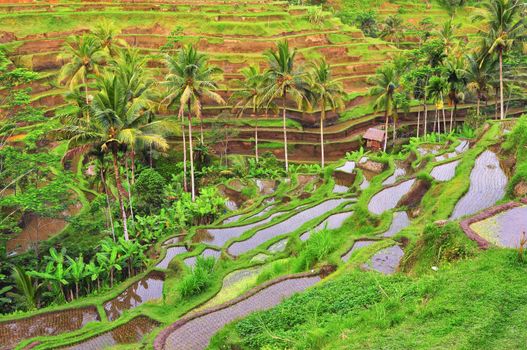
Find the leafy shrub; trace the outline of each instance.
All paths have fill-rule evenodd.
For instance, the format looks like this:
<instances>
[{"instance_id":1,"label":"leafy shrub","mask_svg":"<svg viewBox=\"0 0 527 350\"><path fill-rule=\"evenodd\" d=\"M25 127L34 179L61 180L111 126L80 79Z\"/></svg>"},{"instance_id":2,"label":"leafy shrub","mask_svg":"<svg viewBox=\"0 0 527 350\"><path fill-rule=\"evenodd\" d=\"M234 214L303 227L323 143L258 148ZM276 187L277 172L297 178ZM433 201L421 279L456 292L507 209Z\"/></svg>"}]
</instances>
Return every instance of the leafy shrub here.
<instances>
[{"instance_id":1,"label":"leafy shrub","mask_svg":"<svg viewBox=\"0 0 527 350\"><path fill-rule=\"evenodd\" d=\"M158 211L162 206L165 200L164 197L164 189L166 185L166 180L155 170L151 168L146 168L140 173L134 186L135 191L133 192L137 194L136 211L139 213L153 213Z\"/></svg>"},{"instance_id":2,"label":"leafy shrub","mask_svg":"<svg viewBox=\"0 0 527 350\"><path fill-rule=\"evenodd\" d=\"M214 257L206 257L198 256L195 265L190 274L186 275L182 280L179 286L179 290L180 294L183 298L186 298L197 295L203 292L210 287L211 283L211 276L213 272L215 263Z\"/></svg>"}]
</instances>

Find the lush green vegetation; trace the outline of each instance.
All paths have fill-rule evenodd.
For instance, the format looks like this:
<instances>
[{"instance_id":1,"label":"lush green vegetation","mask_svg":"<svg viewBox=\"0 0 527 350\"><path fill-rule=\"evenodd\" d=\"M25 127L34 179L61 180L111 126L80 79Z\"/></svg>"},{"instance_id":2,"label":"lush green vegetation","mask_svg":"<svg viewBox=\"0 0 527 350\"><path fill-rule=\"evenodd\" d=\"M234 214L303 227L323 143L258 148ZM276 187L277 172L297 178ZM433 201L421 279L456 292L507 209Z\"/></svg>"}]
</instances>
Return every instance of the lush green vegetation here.
<instances>
[{"instance_id":1,"label":"lush green vegetation","mask_svg":"<svg viewBox=\"0 0 527 350\"><path fill-rule=\"evenodd\" d=\"M15 12L0 4L0 30L15 37L0 47L0 312L0 322L67 308L94 306L101 320L71 332L22 340L21 348L38 339L38 348L56 348L87 340L143 315L161 324L136 344L118 345L122 349L150 348L160 331L190 312L233 299L271 279L294 273L337 270L318 285L270 309L230 324L213 338L210 349L450 348L454 349L521 348L527 339L518 331L525 322L521 307L525 296L525 249L480 249L463 234L458 221L445 222L470 186L470 174L479 155L488 148L496 152L509 178L507 193L499 202L519 199L527 194L527 115L515 120L507 118L525 110L525 11L518 0L454 1L344 0L340 3L209 4L181 5L158 4L151 10L141 8L144 4L103 3L98 10L83 10L78 3L57 3L51 16L38 5ZM104 304L153 273L164 277L159 297L124 311L116 321L109 322ZM411 179L418 185L406 203L374 215L369 208L370 200L383 189ZM397 244L405 249L395 275L387 276L363 268L375 253ZM59 26L59 52L30 52L42 33L56 32ZM361 136L371 126L385 130L382 151L367 150ZM457 160L453 177L446 182L433 179L432 168ZM63 68L28 69L48 53L57 56ZM238 253L232 248L275 226L282 228ZM409 213L408 224L386 238L398 211ZM342 201L309 217L295 216L329 201ZM344 262L342 257L360 240L372 240ZM242 277L229 286L223 285L231 273L242 271ZM465 139L471 141L468 150L455 150ZM334 215L345 215L337 227L332 227ZM349 166L354 161L351 174L338 168ZM244 52L243 47L253 45L256 52ZM230 232L251 225L234 236Z\"/></svg>"}]
</instances>

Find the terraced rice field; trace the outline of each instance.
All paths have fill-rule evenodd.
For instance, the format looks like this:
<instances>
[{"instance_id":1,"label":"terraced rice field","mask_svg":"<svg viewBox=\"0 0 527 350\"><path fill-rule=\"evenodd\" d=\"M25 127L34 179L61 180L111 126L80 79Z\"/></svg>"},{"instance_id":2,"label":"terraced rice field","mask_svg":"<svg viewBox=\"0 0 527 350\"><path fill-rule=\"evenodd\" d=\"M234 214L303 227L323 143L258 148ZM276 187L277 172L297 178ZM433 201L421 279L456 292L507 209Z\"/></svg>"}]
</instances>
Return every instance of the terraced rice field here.
<instances>
[{"instance_id":1,"label":"terraced rice field","mask_svg":"<svg viewBox=\"0 0 527 350\"><path fill-rule=\"evenodd\" d=\"M403 182L397 185L383 189L378 193L372 197L368 205L368 210L375 214L381 214L386 211L395 208L397 204L400 200L410 189L414 183L416 179L411 179Z\"/></svg>"},{"instance_id":2,"label":"terraced rice field","mask_svg":"<svg viewBox=\"0 0 527 350\"><path fill-rule=\"evenodd\" d=\"M527 234L527 206L522 206L513 208L488 218L474 223L469 226L482 237L493 244L499 247L514 248L519 248L523 236Z\"/></svg>"}]
</instances>

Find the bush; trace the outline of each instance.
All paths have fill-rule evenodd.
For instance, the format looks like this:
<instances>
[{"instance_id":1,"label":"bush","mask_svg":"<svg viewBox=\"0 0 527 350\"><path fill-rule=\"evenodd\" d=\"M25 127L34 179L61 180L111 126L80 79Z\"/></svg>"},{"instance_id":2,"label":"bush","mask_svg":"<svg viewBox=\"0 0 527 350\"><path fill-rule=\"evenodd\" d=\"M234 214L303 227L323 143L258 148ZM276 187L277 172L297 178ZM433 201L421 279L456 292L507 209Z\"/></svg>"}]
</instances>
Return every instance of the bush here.
<instances>
[{"instance_id":1,"label":"bush","mask_svg":"<svg viewBox=\"0 0 527 350\"><path fill-rule=\"evenodd\" d=\"M182 280L179 286L179 290L180 294L183 298L186 298L200 294L210 287L212 274L214 269L215 261L214 257L206 257L198 256L195 265L190 274L186 275Z\"/></svg>"},{"instance_id":2,"label":"bush","mask_svg":"<svg viewBox=\"0 0 527 350\"><path fill-rule=\"evenodd\" d=\"M146 213L151 214L158 211L163 205L165 200L164 195L164 191L166 184L166 180L155 169L147 168L140 173L134 187L137 198L136 207L136 211L140 213Z\"/></svg>"},{"instance_id":3,"label":"bush","mask_svg":"<svg viewBox=\"0 0 527 350\"><path fill-rule=\"evenodd\" d=\"M306 270L311 268L318 262L322 261L333 249L331 237L329 231L325 228L318 231L312 233L309 239L305 243L298 260L297 270Z\"/></svg>"}]
</instances>

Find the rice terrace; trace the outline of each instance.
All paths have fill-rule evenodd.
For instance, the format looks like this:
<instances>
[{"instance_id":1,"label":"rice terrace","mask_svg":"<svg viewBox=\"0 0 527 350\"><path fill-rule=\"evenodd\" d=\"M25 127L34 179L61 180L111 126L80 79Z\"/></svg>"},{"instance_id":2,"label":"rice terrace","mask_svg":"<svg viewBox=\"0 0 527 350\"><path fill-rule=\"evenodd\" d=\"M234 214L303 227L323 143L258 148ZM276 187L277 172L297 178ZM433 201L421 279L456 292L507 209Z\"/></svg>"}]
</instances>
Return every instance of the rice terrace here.
<instances>
[{"instance_id":1,"label":"rice terrace","mask_svg":"<svg viewBox=\"0 0 527 350\"><path fill-rule=\"evenodd\" d=\"M527 2L519 0L0 0L0 350L17 349L291 350L366 349L412 350L417 349L527 349L527 40Z\"/></svg>"}]
</instances>

